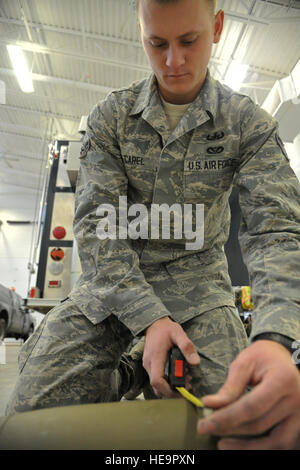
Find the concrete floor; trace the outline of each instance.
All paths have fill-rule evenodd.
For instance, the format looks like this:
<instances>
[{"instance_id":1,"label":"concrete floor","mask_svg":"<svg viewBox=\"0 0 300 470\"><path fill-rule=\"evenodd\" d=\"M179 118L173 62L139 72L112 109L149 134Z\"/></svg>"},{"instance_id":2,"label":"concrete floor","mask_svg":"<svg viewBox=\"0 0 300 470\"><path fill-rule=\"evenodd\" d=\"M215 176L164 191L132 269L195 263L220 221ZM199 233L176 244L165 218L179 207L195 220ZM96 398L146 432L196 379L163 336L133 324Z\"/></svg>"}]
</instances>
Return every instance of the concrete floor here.
<instances>
[{"instance_id":1,"label":"concrete floor","mask_svg":"<svg viewBox=\"0 0 300 470\"><path fill-rule=\"evenodd\" d=\"M18 342L5 342L0 347L1 348L0 353L0 417L4 416L6 405L12 392L18 376L18 355L21 344Z\"/></svg>"}]
</instances>

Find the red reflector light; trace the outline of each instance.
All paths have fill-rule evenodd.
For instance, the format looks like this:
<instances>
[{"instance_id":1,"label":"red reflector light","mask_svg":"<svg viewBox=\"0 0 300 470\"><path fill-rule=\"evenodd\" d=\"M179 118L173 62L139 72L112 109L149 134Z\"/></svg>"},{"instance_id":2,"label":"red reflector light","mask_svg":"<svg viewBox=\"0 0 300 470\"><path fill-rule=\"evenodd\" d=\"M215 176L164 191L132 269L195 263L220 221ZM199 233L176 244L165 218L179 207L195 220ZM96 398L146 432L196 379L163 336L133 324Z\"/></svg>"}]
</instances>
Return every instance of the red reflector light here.
<instances>
[{"instance_id":1,"label":"red reflector light","mask_svg":"<svg viewBox=\"0 0 300 470\"><path fill-rule=\"evenodd\" d=\"M30 290L30 296L29 294L30 298L34 298L35 296L35 294L36 292L34 287L33 286Z\"/></svg>"},{"instance_id":2,"label":"red reflector light","mask_svg":"<svg viewBox=\"0 0 300 470\"><path fill-rule=\"evenodd\" d=\"M58 261L62 260L64 256L64 250L60 248L55 248L51 251L50 255L53 260Z\"/></svg>"},{"instance_id":3,"label":"red reflector light","mask_svg":"<svg viewBox=\"0 0 300 470\"><path fill-rule=\"evenodd\" d=\"M54 281L49 281L48 283L48 287L61 287L61 281L59 280L60 281L56 280L52 280Z\"/></svg>"},{"instance_id":4,"label":"red reflector light","mask_svg":"<svg viewBox=\"0 0 300 470\"><path fill-rule=\"evenodd\" d=\"M66 232L65 228L61 226L58 226L54 228L52 232L54 237L57 239L61 239L65 237L66 236Z\"/></svg>"}]
</instances>

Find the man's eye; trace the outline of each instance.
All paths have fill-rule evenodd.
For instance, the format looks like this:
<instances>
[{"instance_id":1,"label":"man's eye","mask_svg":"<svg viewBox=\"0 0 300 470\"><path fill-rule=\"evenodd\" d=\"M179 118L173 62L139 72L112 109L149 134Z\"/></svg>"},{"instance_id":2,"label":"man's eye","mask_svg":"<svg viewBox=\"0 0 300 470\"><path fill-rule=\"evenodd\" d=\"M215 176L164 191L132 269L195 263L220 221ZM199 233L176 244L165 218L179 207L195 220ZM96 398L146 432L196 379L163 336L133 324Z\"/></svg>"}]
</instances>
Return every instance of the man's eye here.
<instances>
[{"instance_id":1,"label":"man's eye","mask_svg":"<svg viewBox=\"0 0 300 470\"><path fill-rule=\"evenodd\" d=\"M195 43L197 38L190 40L186 40L182 41L182 44L185 45L190 45L194 43Z\"/></svg>"},{"instance_id":2,"label":"man's eye","mask_svg":"<svg viewBox=\"0 0 300 470\"><path fill-rule=\"evenodd\" d=\"M159 48L161 48L165 46L167 44L163 43L157 43L151 42L152 47Z\"/></svg>"}]
</instances>

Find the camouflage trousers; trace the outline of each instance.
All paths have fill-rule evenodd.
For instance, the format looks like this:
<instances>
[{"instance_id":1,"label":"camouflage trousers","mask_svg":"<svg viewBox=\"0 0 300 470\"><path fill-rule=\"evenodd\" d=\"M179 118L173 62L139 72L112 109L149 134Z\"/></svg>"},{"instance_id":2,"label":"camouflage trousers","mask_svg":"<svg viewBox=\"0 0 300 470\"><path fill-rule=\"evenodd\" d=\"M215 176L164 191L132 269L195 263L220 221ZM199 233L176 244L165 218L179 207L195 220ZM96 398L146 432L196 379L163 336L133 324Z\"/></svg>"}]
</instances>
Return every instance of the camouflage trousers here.
<instances>
[{"instance_id":1,"label":"camouflage trousers","mask_svg":"<svg viewBox=\"0 0 300 470\"><path fill-rule=\"evenodd\" d=\"M124 354L133 339L131 332L113 315L100 323L95 325L90 322L73 301L68 299L50 311L45 317L37 329L21 348L19 356L19 376L6 410L7 415L36 409L79 404L118 401L131 387L136 386L133 368L127 360ZM233 308L225 306L204 313L181 325L197 348L201 359L200 366L192 369L192 392L200 397L206 394L216 392L224 382L228 373L228 368L239 352L249 344L242 322Z\"/></svg>"}]
</instances>

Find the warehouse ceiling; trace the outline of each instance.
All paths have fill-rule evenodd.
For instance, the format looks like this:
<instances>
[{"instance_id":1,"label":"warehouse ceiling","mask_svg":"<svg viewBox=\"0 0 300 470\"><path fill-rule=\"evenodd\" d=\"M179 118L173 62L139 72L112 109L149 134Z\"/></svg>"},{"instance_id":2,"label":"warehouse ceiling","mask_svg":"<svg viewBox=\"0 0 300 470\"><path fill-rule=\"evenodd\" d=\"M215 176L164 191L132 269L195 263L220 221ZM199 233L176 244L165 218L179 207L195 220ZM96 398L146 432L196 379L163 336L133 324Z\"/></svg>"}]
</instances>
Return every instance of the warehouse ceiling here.
<instances>
[{"instance_id":1,"label":"warehouse ceiling","mask_svg":"<svg viewBox=\"0 0 300 470\"><path fill-rule=\"evenodd\" d=\"M79 139L78 126L82 115L87 115L95 103L104 98L111 90L125 86L148 75L150 70L140 42L135 13L128 0L0 0L0 79L5 85L5 104L0 104L0 176L1 194L13 185L30 190L37 194L41 191L48 151L48 145L58 139ZM218 80L223 81L230 63L234 60L250 66L241 92L249 95L261 105L275 82L289 75L300 58L300 0L273 1L263 0L219 0L218 6L225 11L225 26L221 42L214 47L210 67L212 75ZM6 48L8 44L21 46L24 52L32 74L34 87L34 93L24 93L20 90Z\"/></svg>"}]
</instances>

